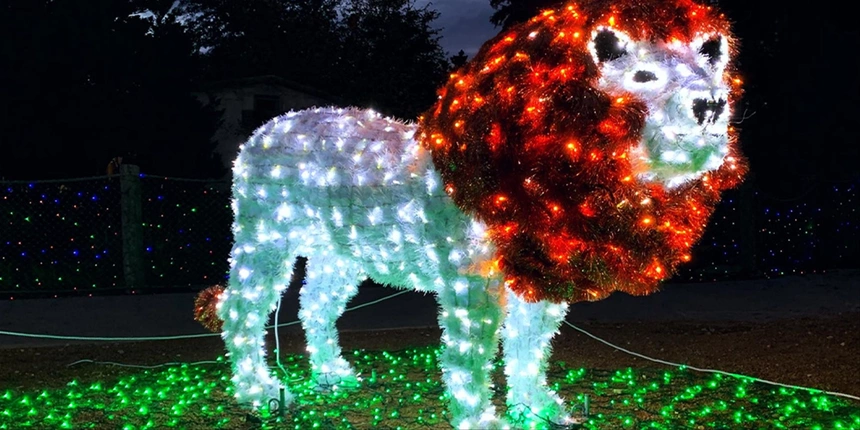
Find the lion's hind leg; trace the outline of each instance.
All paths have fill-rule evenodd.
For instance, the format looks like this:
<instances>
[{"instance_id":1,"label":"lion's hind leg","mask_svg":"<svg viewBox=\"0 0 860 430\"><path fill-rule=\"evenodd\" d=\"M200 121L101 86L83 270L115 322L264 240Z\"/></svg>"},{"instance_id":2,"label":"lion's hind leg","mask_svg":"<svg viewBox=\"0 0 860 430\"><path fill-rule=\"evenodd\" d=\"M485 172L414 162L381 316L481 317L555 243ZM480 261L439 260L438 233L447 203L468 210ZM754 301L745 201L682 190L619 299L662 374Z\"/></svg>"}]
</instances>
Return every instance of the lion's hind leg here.
<instances>
[{"instance_id":1,"label":"lion's hind leg","mask_svg":"<svg viewBox=\"0 0 860 430\"><path fill-rule=\"evenodd\" d=\"M342 357L342 352L339 342L336 321L344 313L346 305L357 292L358 282L363 281L361 267L353 261L319 249L317 253L308 256L306 281L300 292L300 306L299 315L305 334L310 359L312 374L319 388L328 389L336 389L356 386L358 379L350 364Z\"/></svg>"},{"instance_id":2,"label":"lion's hind leg","mask_svg":"<svg viewBox=\"0 0 860 430\"><path fill-rule=\"evenodd\" d=\"M281 383L271 372L266 360L265 334L270 313L275 310L278 301L287 287L295 257L286 251L283 243L259 240L256 229L241 226L234 229L236 243L233 247L229 285L219 307L219 315L224 322L222 336L225 342L234 371L232 380L237 400L241 403L249 403L256 409L268 404L270 399L278 399ZM285 389L288 405L292 400L292 395Z\"/></svg>"},{"instance_id":3,"label":"lion's hind leg","mask_svg":"<svg viewBox=\"0 0 860 430\"><path fill-rule=\"evenodd\" d=\"M524 302L513 291L508 291L505 322L502 334L505 367L504 369L509 389L507 395L508 415L515 424L550 423L563 425L569 423L570 416L558 394L548 387L546 379L547 362L550 356L550 342L557 332L568 311L567 304L555 304L544 301L533 303Z\"/></svg>"}]
</instances>

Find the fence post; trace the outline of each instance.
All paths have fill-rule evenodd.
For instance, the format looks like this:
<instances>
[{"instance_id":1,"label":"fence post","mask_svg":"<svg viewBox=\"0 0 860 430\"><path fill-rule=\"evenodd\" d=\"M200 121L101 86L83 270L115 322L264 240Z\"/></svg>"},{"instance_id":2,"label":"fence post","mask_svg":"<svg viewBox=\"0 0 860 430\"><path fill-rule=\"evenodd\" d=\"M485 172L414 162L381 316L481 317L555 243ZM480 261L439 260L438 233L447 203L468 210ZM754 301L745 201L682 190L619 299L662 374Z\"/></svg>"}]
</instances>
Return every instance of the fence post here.
<instances>
[{"instance_id":1,"label":"fence post","mask_svg":"<svg viewBox=\"0 0 860 430\"><path fill-rule=\"evenodd\" d=\"M145 280L143 254L142 207L142 197L139 165L122 164L120 170L122 237L123 267L125 286L128 289L145 287Z\"/></svg>"}]
</instances>

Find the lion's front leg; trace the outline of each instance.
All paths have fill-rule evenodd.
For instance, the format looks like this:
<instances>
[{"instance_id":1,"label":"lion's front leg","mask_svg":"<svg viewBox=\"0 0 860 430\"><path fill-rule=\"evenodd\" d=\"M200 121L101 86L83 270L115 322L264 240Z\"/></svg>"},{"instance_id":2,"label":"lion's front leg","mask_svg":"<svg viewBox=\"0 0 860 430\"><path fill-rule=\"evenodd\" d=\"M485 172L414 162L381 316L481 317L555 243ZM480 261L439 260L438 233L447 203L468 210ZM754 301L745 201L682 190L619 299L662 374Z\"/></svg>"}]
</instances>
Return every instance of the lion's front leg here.
<instances>
[{"instance_id":1,"label":"lion's front leg","mask_svg":"<svg viewBox=\"0 0 860 430\"><path fill-rule=\"evenodd\" d=\"M507 394L508 414L515 423L546 422L565 424L569 422L570 416L558 394L548 387L546 379L546 368L551 351L550 342L558 330L568 311L567 303L555 304L544 301L533 303L528 303L519 298L515 293L509 291L506 309L505 325L502 331L505 369L509 390Z\"/></svg>"},{"instance_id":2,"label":"lion's front leg","mask_svg":"<svg viewBox=\"0 0 860 430\"><path fill-rule=\"evenodd\" d=\"M439 323L443 331L442 339L445 346L440 361L447 393L450 397L451 422L456 428L469 429L502 427L504 423L498 420L492 403L491 376L492 362L498 350L498 336L503 312L500 300L502 291L499 281L473 277L453 279L437 292L440 309Z\"/></svg>"}]
</instances>

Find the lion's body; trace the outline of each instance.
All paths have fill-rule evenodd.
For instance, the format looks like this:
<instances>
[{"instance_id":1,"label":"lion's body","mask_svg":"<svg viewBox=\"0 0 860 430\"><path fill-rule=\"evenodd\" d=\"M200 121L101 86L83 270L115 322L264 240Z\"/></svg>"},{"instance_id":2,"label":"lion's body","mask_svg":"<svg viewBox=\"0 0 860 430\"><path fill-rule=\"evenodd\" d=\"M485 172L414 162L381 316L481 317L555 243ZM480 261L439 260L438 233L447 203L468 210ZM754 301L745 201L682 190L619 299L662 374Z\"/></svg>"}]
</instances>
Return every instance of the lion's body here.
<instances>
[{"instance_id":1,"label":"lion's body","mask_svg":"<svg viewBox=\"0 0 860 430\"><path fill-rule=\"evenodd\" d=\"M242 148L234 170L235 245L232 251L230 282L217 307L233 366L237 400L259 407L276 396L281 382L272 376L265 359L264 327L288 283L295 258L308 257L307 280L300 293L300 318L306 334L313 374L319 385L341 387L356 379L351 367L341 355L335 323L363 279L436 294L445 348L440 360L453 424L461 428L488 428L502 423L493 408L490 370L502 336L508 391L508 414L540 423L568 421L570 417L560 398L548 388L545 374L552 337L558 330L570 302L601 299L615 290L647 295L681 262L687 260L722 190L739 182L744 170L728 121L733 95L728 73L731 39L725 18L688 0L641 0L613 3L602 0L587 0L584 4L550 11L493 39L441 90L439 102L415 125L384 118L368 110L323 108L288 113L259 128Z\"/></svg>"},{"instance_id":2,"label":"lion's body","mask_svg":"<svg viewBox=\"0 0 860 430\"><path fill-rule=\"evenodd\" d=\"M217 311L224 321L223 334L233 357L241 357L235 379L238 400L259 406L276 396L279 383L266 370L261 340L267 318L289 281L291 265L299 257L307 257L307 282L300 292L300 318L306 332L313 371L320 386L347 386L356 379L349 365L341 356L335 324L360 282L369 277L380 283L437 294L446 350L442 360L446 384L460 406L453 411L457 422L470 428L492 425L495 421L489 390L489 374L485 366L474 368L476 360L489 363L497 350L505 303L501 275L493 263L494 249L486 237L483 224L462 213L443 189L429 153L413 139L415 126L384 118L369 110L324 108L295 112L276 118L257 130L243 147L234 167L234 233L236 241L232 253L230 287L223 295ZM526 366L541 370L547 357L534 357L533 344L547 344L565 314L566 304L527 304L512 295L507 311L521 314L507 325L506 339L513 404L522 411L534 409L557 421L567 418L554 393L548 389L542 372L522 374Z\"/></svg>"},{"instance_id":3,"label":"lion's body","mask_svg":"<svg viewBox=\"0 0 860 430\"><path fill-rule=\"evenodd\" d=\"M244 147L236 164L235 192L241 196L256 195L254 199L241 199L242 204L253 207L239 207L236 216L237 226L254 225L243 220L265 221L272 235L280 234L282 238L270 237L276 242L283 242L283 253L292 257L317 255L321 249L360 266L363 275L385 284L412 286L420 290L430 290L442 279L451 279L473 264L479 264L494 257L489 242L469 232L482 233L482 225L463 214L444 191L429 154L413 138L416 126L383 117L369 110L324 108L302 111L279 117L257 130Z\"/></svg>"}]
</instances>

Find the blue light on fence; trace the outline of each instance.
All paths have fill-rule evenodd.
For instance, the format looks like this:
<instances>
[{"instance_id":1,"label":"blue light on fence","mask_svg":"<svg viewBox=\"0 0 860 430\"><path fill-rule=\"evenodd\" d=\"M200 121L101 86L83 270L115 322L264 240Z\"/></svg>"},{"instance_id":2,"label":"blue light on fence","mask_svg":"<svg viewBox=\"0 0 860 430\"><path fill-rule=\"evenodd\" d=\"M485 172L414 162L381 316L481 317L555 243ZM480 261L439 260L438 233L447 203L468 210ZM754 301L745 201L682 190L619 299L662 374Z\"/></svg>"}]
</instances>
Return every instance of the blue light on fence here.
<instances>
[{"instance_id":1,"label":"blue light on fence","mask_svg":"<svg viewBox=\"0 0 860 430\"><path fill-rule=\"evenodd\" d=\"M13 215L0 219L0 277L4 280L0 290L71 290L84 284L88 290L123 286L122 233L120 189L101 178L90 181L30 183L0 183L0 213ZM739 229L745 216L755 218L755 262L760 273L767 275L801 273L832 267L855 267L860 260L860 209L856 187L826 185L799 201L787 202L769 198L765 193L756 193L756 211L744 212L746 201L736 195L727 196L694 252L694 260L675 279L679 281L706 281L721 279L739 267L748 250ZM229 204L229 186L218 191L197 182L144 177L142 181L143 243L146 278L165 283L157 286L204 285L226 279L232 236L230 232L232 214ZM82 200L68 199L75 194Z\"/></svg>"}]
</instances>

